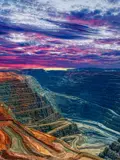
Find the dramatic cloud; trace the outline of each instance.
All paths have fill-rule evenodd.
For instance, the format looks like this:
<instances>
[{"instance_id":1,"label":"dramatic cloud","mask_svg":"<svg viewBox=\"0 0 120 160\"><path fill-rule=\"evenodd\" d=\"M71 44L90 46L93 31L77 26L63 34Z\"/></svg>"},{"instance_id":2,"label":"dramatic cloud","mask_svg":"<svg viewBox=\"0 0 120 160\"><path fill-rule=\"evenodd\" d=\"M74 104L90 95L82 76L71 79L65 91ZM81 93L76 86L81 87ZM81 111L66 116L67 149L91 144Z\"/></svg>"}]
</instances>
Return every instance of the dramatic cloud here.
<instances>
[{"instance_id":1,"label":"dramatic cloud","mask_svg":"<svg viewBox=\"0 0 120 160\"><path fill-rule=\"evenodd\" d=\"M0 68L10 68L14 69L27 68L68 68L91 67L116 68L120 67L120 0L113 1L109 0L52 0L11 0L7 1L5 0L1 0L0 3Z\"/></svg>"}]
</instances>

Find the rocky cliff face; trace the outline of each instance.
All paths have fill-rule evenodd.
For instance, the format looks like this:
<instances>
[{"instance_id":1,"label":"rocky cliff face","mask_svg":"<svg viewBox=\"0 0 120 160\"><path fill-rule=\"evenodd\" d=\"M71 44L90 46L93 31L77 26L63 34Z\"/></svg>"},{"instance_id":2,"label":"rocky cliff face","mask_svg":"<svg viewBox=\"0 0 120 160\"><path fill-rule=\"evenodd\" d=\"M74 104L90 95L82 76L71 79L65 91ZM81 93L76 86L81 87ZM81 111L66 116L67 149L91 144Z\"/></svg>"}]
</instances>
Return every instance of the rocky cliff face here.
<instances>
[{"instance_id":1,"label":"rocky cliff face","mask_svg":"<svg viewBox=\"0 0 120 160\"><path fill-rule=\"evenodd\" d=\"M10 72L4 72L6 73L1 73L0 82L0 100L5 102L7 105L11 106L11 108L15 114L18 120L23 123L32 123L35 121L40 120L38 121L45 119L46 117L46 123L48 117L50 123L50 121L54 121L60 118L61 116L57 111L53 109L53 108L49 103L44 96L39 95L39 96L34 92L28 83L26 77ZM49 116L51 116L53 117L49 119Z\"/></svg>"},{"instance_id":2,"label":"rocky cliff face","mask_svg":"<svg viewBox=\"0 0 120 160\"><path fill-rule=\"evenodd\" d=\"M2 103L0 103L0 159L3 160L14 160L12 159L19 160L49 160L47 159L55 160L61 160L61 158L65 160L72 160L70 159L79 160L83 159L87 160L88 158L92 160L98 159L99 160L100 159L96 157L88 154L82 153L78 153L74 150L70 149L68 145L52 136L43 133L33 129L31 129L22 125L12 117L10 109Z\"/></svg>"},{"instance_id":3,"label":"rocky cliff face","mask_svg":"<svg viewBox=\"0 0 120 160\"><path fill-rule=\"evenodd\" d=\"M27 125L28 126L50 134L61 138L61 137L70 135L79 134L80 132L76 125L72 122L64 119L61 115L57 108L51 104L44 94L43 90L39 83L32 77L30 76L26 76L18 74L11 72L1 72L0 75L1 75L0 80L0 101L1 101L8 105L12 110L17 120L23 124Z\"/></svg>"}]
</instances>

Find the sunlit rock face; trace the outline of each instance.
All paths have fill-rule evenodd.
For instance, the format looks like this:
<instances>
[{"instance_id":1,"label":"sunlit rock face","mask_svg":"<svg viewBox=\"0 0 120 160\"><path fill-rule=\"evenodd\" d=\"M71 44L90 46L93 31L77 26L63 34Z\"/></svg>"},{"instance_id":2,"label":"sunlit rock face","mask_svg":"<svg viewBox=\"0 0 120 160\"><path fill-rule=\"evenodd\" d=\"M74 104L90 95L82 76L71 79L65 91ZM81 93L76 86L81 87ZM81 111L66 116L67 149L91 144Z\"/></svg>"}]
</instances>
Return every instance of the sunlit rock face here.
<instances>
[{"instance_id":1,"label":"sunlit rock face","mask_svg":"<svg viewBox=\"0 0 120 160\"><path fill-rule=\"evenodd\" d=\"M45 95L44 91L40 85L36 80L36 79L31 76L27 76L19 74L12 72L0 72L1 77L0 80L0 100L4 102L5 104L9 105L15 115L16 119L20 122L30 127L50 134L56 136L60 138L66 136L77 134L81 133L80 132L76 124L63 118L63 117L55 105L54 105L49 101Z\"/></svg>"},{"instance_id":2,"label":"sunlit rock face","mask_svg":"<svg viewBox=\"0 0 120 160\"><path fill-rule=\"evenodd\" d=\"M103 74L103 76L108 74L108 72L98 71L91 72L89 71L70 70L65 72L61 71L51 71L47 72L43 70L25 70L14 73L14 77L6 80L5 75L9 77L7 72L4 72L4 82L3 79L0 83L0 99L10 106L15 115L16 119L30 127L60 138L69 144L74 148L80 150L84 150L91 153L91 149L93 152L93 154L98 155L104 148L108 144L112 141L116 139L120 134L117 130L117 122L119 124L119 115L116 115L115 111L112 110L106 107L101 106L98 102L88 101L89 97L84 98L82 94L83 90L88 96L88 93L94 96L94 95L88 84L91 81L87 81L92 77L93 80L94 77ZM93 84L98 83L95 80ZM98 93L99 98L101 93ZM111 122L111 117L114 119ZM77 124L71 121L74 120ZM102 88L102 83L101 86L99 90ZM72 119L70 120L64 118L66 118ZM112 71L111 74L114 75ZM78 89L81 87L83 89ZM95 95L96 97L97 90ZM96 151L93 149L96 148ZM116 116L112 117L114 115Z\"/></svg>"},{"instance_id":3,"label":"sunlit rock face","mask_svg":"<svg viewBox=\"0 0 120 160\"><path fill-rule=\"evenodd\" d=\"M61 117L59 113L52 107L45 97L40 95L38 96L35 91L33 91L28 82L26 77L12 72L1 72L0 75L1 75L0 80L0 100L5 102L7 105L11 106L11 108L15 114L18 120L22 122L23 123L33 123L34 121L46 119L45 121L54 121L60 118ZM52 118L49 118L50 115L52 115Z\"/></svg>"},{"instance_id":4,"label":"sunlit rock face","mask_svg":"<svg viewBox=\"0 0 120 160\"><path fill-rule=\"evenodd\" d=\"M0 159L5 160L9 159L14 160L12 159L23 160L46 160L48 159L59 160L62 158L64 158L66 160L73 158L71 159L81 159L82 157L86 157L87 159L87 154L82 156L79 155L76 151L72 151L67 144L61 143L54 137L35 130L29 128L22 125L12 117L11 113L12 113L8 107L2 103L0 103L0 157L1 155ZM66 148L70 151L65 151L65 149Z\"/></svg>"},{"instance_id":5,"label":"sunlit rock face","mask_svg":"<svg viewBox=\"0 0 120 160\"><path fill-rule=\"evenodd\" d=\"M33 129L25 126L20 123L16 120L14 119L13 114L10 108L11 107L6 106L4 103L0 102L0 159L3 160L14 160L12 159L19 160L50 160L48 159L55 160L61 160L61 158L65 160L70 160L72 159L79 160L83 159L88 160L86 159L95 160L101 160L97 157L86 153L81 153L74 150L67 144L64 142L52 136Z\"/></svg>"}]
</instances>

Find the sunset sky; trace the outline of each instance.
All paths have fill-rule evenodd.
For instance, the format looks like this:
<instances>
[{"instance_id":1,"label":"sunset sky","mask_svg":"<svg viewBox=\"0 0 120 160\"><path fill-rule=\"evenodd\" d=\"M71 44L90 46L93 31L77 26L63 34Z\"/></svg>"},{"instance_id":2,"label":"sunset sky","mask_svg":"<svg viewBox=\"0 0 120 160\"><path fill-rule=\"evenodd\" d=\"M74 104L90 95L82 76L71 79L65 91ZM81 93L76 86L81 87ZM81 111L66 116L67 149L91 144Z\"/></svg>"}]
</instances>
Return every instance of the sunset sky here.
<instances>
[{"instance_id":1,"label":"sunset sky","mask_svg":"<svg viewBox=\"0 0 120 160\"><path fill-rule=\"evenodd\" d=\"M13 69L34 68L55 69L78 68L92 67L109 68L120 68L120 0L0 0L0 69Z\"/></svg>"}]
</instances>

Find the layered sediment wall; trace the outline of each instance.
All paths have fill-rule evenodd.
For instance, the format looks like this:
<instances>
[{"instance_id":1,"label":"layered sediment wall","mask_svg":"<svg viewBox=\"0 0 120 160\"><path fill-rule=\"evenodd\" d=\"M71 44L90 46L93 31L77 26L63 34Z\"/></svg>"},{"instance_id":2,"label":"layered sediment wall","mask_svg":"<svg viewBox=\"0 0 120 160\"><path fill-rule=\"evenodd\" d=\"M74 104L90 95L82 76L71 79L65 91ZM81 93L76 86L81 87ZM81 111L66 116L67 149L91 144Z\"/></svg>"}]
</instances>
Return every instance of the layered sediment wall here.
<instances>
[{"instance_id":1,"label":"layered sediment wall","mask_svg":"<svg viewBox=\"0 0 120 160\"><path fill-rule=\"evenodd\" d=\"M53 106L45 96L42 88L38 82L32 77L30 76L26 76L18 74L11 72L0 72L1 77L0 78L0 101L1 101L8 105L12 110L17 120L22 123L32 128L34 128L44 132L49 132L49 133L58 137L62 137L68 135L77 134L79 133L79 129L77 127L74 123L64 119L61 115L59 111L55 106ZM59 128L59 121L63 122L61 126ZM54 126L53 122L56 122L56 125ZM40 125L44 124L44 127Z\"/></svg>"}]
</instances>

